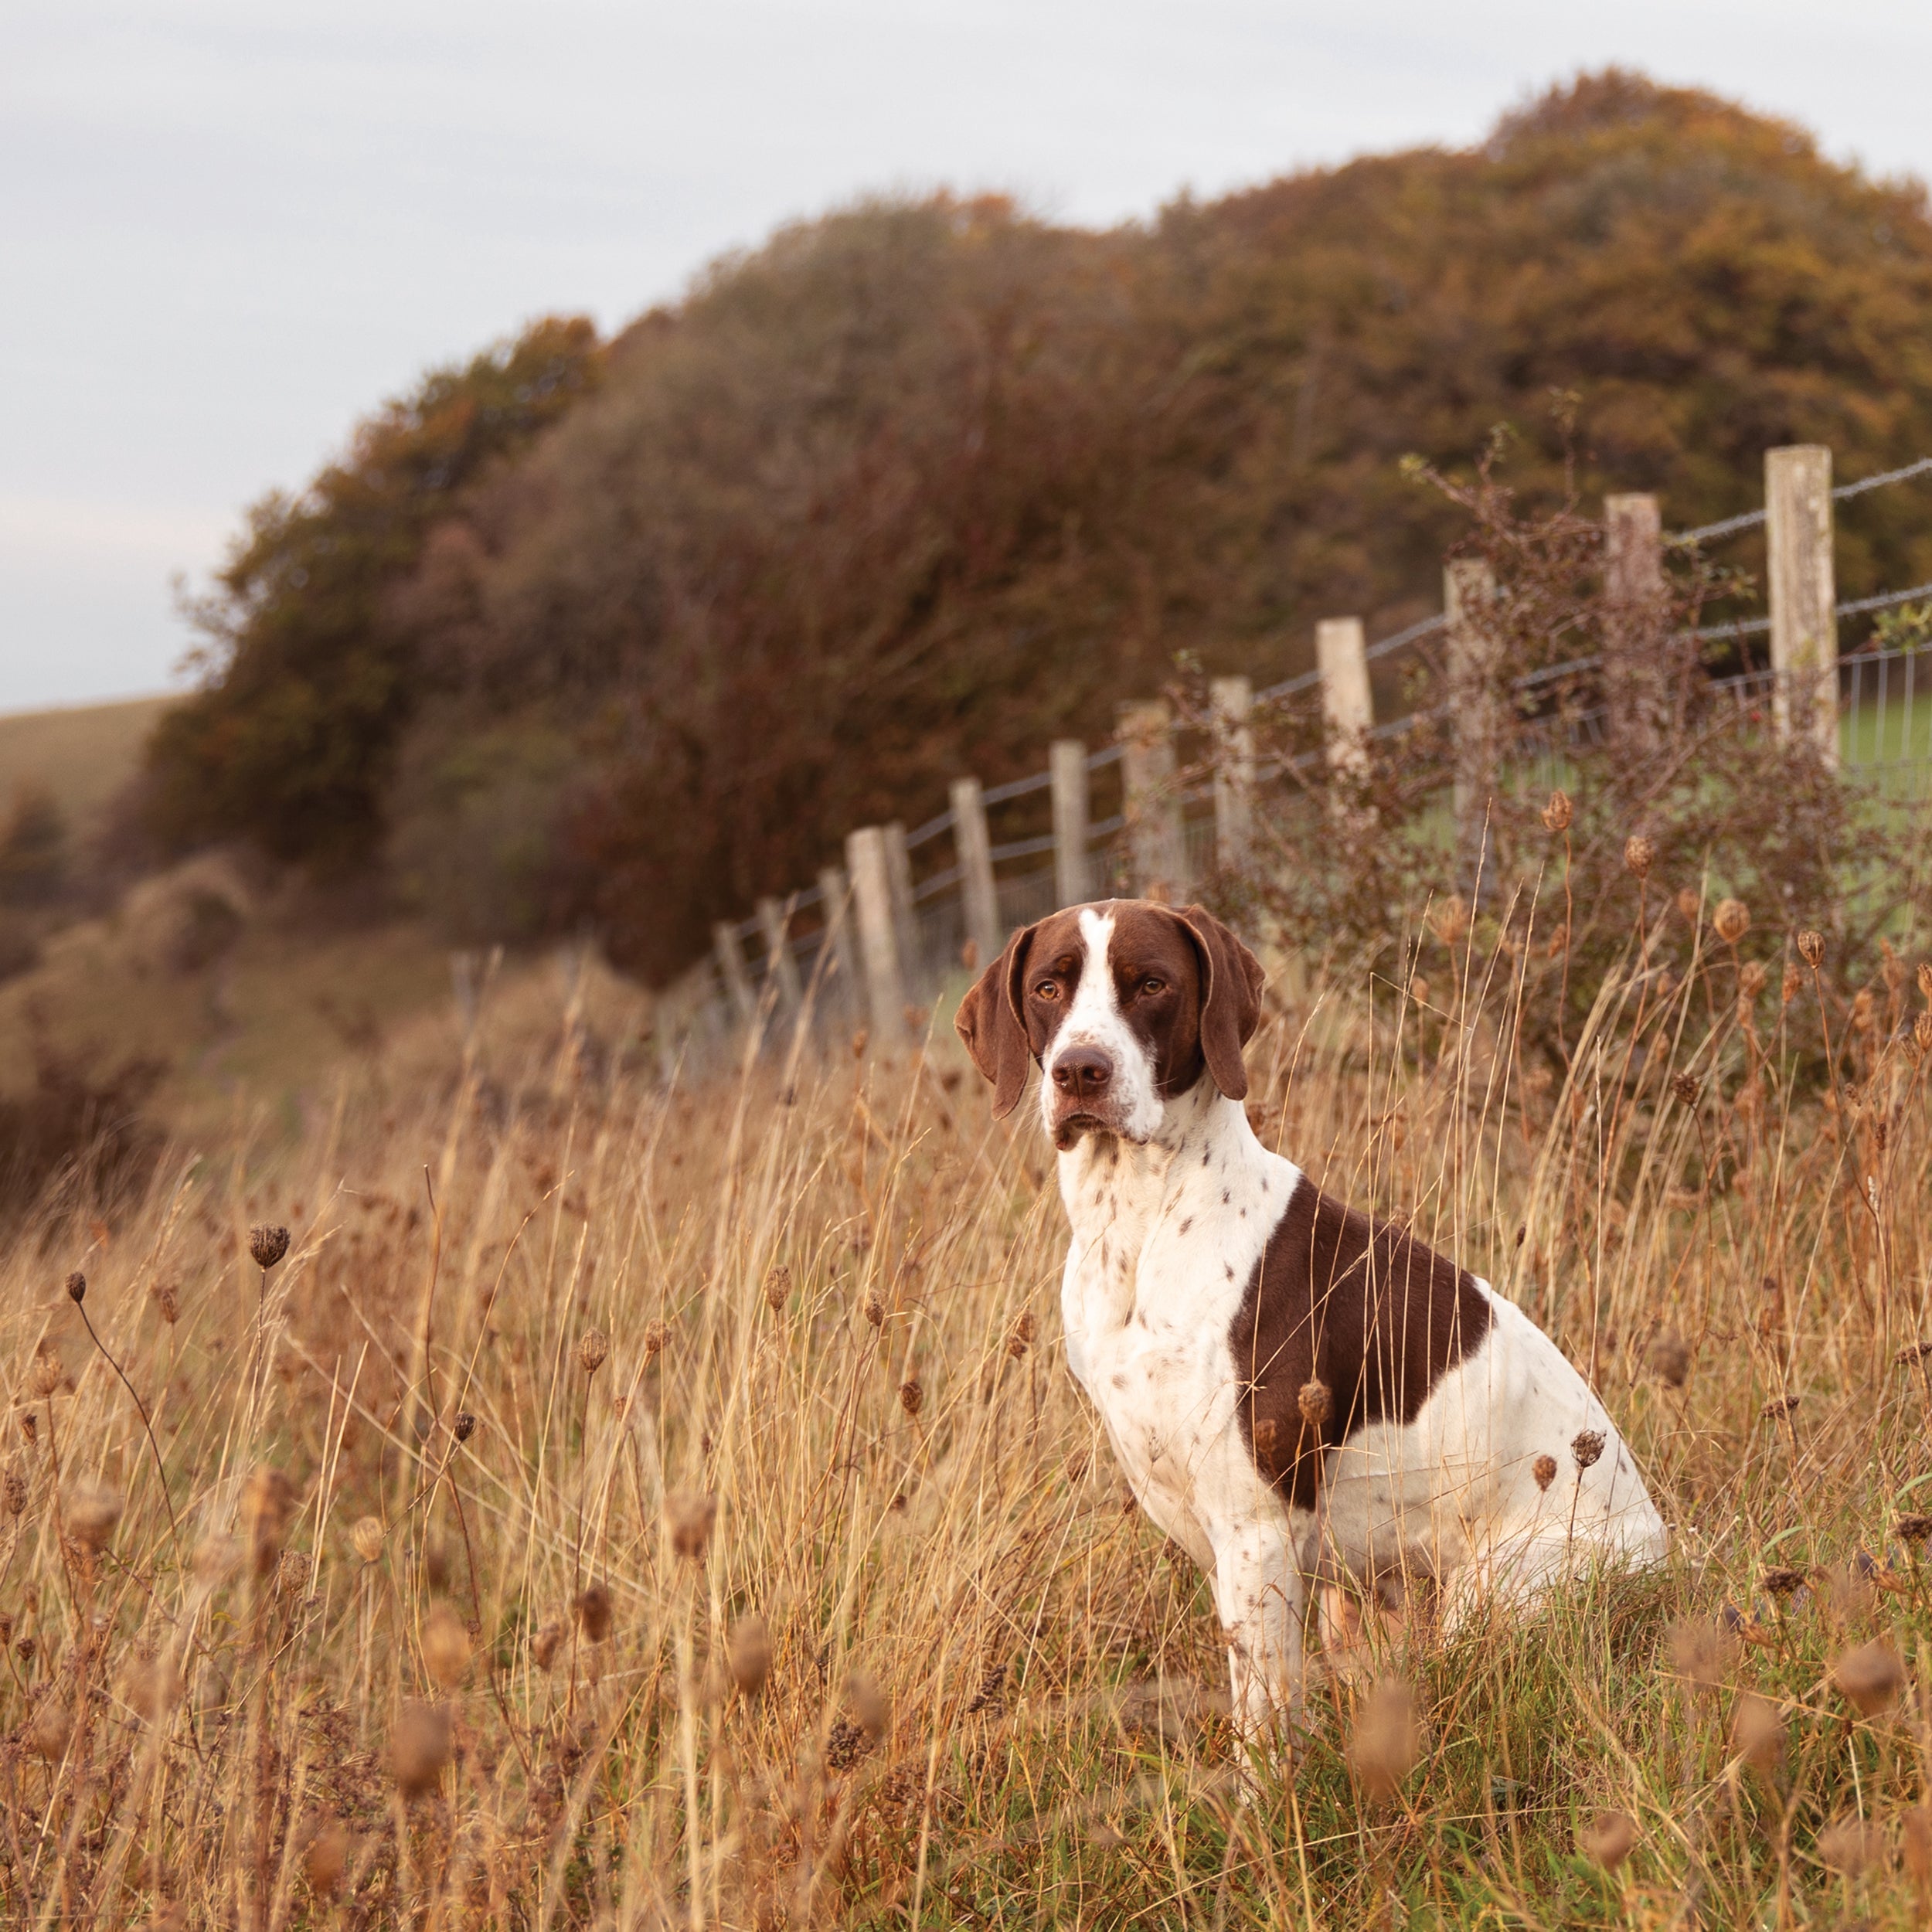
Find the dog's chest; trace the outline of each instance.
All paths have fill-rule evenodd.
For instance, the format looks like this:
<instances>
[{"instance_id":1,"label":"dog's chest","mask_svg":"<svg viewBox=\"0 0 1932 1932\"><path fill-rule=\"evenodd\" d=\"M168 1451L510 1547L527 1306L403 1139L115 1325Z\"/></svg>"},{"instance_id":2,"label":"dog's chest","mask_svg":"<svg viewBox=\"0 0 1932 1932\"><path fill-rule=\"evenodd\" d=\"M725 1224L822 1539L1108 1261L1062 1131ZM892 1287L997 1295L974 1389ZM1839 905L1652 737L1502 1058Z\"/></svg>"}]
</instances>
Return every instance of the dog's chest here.
<instances>
[{"instance_id":1,"label":"dog's chest","mask_svg":"<svg viewBox=\"0 0 1932 1932\"><path fill-rule=\"evenodd\" d=\"M1069 1363L1104 1419L1129 1483L1153 1519L1198 1556L1206 1525L1253 1506L1257 1480L1237 1427L1238 1383L1229 1337L1233 1320L1291 1182L1293 1171L1270 1156L1245 1161L1211 1138L1184 1142L1172 1155L1092 1140L1063 1161L1061 1183L1073 1229L1062 1294Z\"/></svg>"}]
</instances>

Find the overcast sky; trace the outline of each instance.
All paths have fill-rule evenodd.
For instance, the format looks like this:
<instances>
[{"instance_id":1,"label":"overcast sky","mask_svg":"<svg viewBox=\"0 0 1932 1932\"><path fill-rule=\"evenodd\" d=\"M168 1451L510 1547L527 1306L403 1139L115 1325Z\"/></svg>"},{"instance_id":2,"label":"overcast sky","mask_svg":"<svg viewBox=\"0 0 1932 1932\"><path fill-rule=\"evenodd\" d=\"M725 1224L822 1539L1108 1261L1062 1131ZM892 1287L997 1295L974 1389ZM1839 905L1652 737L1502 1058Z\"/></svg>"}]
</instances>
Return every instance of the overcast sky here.
<instances>
[{"instance_id":1,"label":"overcast sky","mask_svg":"<svg viewBox=\"0 0 1932 1932\"><path fill-rule=\"evenodd\" d=\"M470 352L543 311L588 311L607 330L678 291L708 259L869 189L1003 189L1060 219L1098 224L1148 214L1185 189L1205 196L1304 165L1420 143L1471 141L1506 107L1578 69L1616 61L1722 91L1811 127L1831 153L1884 172L1932 175L1932 123L1922 92L1932 61L1932 9L1922 0L1626 0L1615 8L1550 0L1349 0L1318 6L1291 0L706 0L699 5L406 0L15 1L0 84L0 711L171 689L189 634L172 611L170 573L205 574L245 504L271 485L299 485L364 411L434 363Z\"/></svg>"}]
</instances>

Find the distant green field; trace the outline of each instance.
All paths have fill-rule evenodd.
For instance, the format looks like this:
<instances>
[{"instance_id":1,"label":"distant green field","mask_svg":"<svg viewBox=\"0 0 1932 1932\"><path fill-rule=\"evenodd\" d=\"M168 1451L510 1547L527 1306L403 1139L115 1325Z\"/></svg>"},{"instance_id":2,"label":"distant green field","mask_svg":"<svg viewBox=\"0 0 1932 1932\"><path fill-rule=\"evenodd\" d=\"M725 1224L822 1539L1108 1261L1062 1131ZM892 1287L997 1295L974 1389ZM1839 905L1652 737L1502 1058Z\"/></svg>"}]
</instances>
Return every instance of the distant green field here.
<instances>
[{"instance_id":1,"label":"distant green field","mask_svg":"<svg viewBox=\"0 0 1932 1932\"><path fill-rule=\"evenodd\" d=\"M82 823L97 813L137 769L142 746L157 719L173 699L153 696L106 704L0 715L0 811L21 784L45 786L72 821Z\"/></svg>"}]
</instances>

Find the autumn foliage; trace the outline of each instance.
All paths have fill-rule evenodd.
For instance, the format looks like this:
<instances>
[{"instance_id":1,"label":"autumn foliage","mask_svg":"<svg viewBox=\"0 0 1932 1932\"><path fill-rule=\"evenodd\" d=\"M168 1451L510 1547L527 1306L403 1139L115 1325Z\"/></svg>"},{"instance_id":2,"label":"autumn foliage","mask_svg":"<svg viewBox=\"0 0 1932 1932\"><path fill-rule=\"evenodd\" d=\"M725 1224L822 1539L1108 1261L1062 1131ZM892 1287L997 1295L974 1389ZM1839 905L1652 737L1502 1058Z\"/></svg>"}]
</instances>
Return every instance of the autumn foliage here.
<instances>
[{"instance_id":1,"label":"autumn foliage","mask_svg":"<svg viewBox=\"0 0 1932 1932\"><path fill-rule=\"evenodd\" d=\"M459 934L506 938L588 921L623 962L662 975L700 948L707 920L808 879L854 824L935 810L959 770L995 781L1037 767L1053 733L1104 738L1118 700L1154 690L1180 652L1267 681L1306 664L1315 618L1354 610L1378 635L1434 607L1442 551L1462 530L1452 502L1403 478L1406 452L1461 474L1498 420L1519 429L1512 474L1526 503L1561 487L1550 391L1580 397L1582 490L1656 489L1676 526L1752 506L1769 445L1828 442L1848 477L1932 452L1932 227L1923 192L1826 162L1802 132L1712 99L1611 72L1547 95L1469 151L1417 151L1304 175L1102 235L1052 227L999 201L869 203L782 233L596 351L582 325L552 325L384 413L302 498L261 505L209 606L208 685L155 745L156 811L175 838L247 832L289 858L376 863ZM1839 575L1851 592L1932 577L1932 517L1896 491L1847 505ZM549 374L540 398L492 417L483 395L522 392L532 358Z\"/></svg>"}]
</instances>

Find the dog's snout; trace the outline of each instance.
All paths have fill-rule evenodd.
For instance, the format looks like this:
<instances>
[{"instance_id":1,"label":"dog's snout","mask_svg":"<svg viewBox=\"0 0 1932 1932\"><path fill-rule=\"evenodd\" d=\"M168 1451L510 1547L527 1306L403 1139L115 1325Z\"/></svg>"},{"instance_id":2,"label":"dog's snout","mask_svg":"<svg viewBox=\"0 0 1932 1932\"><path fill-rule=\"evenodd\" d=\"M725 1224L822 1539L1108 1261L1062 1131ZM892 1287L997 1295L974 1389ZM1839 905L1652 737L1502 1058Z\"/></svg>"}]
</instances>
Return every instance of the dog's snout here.
<instances>
[{"instance_id":1,"label":"dog's snout","mask_svg":"<svg viewBox=\"0 0 1932 1932\"><path fill-rule=\"evenodd\" d=\"M1078 1101L1097 1098L1106 1094L1116 1071L1111 1056L1097 1046L1083 1046L1067 1049L1055 1061L1053 1070L1053 1083L1063 1094Z\"/></svg>"}]
</instances>

